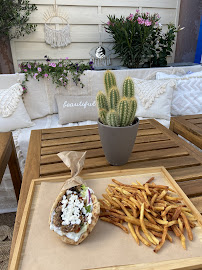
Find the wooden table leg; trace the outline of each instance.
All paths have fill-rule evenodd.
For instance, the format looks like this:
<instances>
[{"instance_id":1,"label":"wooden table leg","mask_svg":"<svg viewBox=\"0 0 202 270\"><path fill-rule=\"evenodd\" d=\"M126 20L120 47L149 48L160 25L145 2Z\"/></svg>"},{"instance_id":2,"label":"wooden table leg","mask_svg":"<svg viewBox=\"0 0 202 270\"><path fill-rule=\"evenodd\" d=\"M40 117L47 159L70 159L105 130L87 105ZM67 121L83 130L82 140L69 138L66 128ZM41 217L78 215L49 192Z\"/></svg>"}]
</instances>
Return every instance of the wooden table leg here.
<instances>
[{"instance_id":1,"label":"wooden table leg","mask_svg":"<svg viewBox=\"0 0 202 270\"><path fill-rule=\"evenodd\" d=\"M18 201L19 198L20 191L22 180L22 175L20 169L19 163L18 161L16 152L14 142L12 136L10 142L12 149L9 161L8 162L10 172L14 188L15 192L15 194Z\"/></svg>"},{"instance_id":2,"label":"wooden table leg","mask_svg":"<svg viewBox=\"0 0 202 270\"><path fill-rule=\"evenodd\" d=\"M174 122L173 118L171 117L169 129L175 133L178 134L175 132L174 125L175 125Z\"/></svg>"},{"instance_id":3,"label":"wooden table leg","mask_svg":"<svg viewBox=\"0 0 202 270\"><path fill-rule=\"evenodd\" d=\"M6 169L7 164L11 154L12 150L10 143L12 135L11 132L8 132L4 133L0 133L0 184L1 182Z\"/></svg>"},{"instance_id":4,"label":"wooden table leg","mask_svg":"<svg viewBox=\"0 0 202 270\"><path fill-rule=\"evenodd\" d=\"M14 246L17 239L19 229L21 220L23 215L23 212L26 201L27 196L32 179L39 178L40 174L40 164L41 144L41 130L33 130L31 133L28 151L23 178L21 191L19 200L14 229L12 241L10 253L9 266L13 255Z\"/></svg>"}]
</instances>

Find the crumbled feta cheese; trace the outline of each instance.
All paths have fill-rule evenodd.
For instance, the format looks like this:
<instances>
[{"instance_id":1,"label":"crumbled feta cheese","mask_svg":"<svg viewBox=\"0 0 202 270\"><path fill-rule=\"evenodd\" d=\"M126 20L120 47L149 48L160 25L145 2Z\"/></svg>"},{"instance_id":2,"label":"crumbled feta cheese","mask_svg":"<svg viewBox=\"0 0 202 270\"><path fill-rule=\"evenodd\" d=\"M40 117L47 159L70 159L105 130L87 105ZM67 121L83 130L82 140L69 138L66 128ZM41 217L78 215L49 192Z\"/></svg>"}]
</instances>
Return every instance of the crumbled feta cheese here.
<instances>
[{"instance_id":1,"label":"crumbled feta cheese","mask_svg":"<svg viewBox=\"0 0 202 270\"><path fill-rule=\"evenodd\" d=\"M81 213L83 206L84 208L84 202L80 200L77 194L72 194L69 200L65 199L62 200L62 212L63 212L61 216L62 220L63 220L62 225L68 225L72 224L72 225L81 223L80 216L80 211ZM67 200L68 201L68 205L67 202Z\"/></svg>"},{"instance_id":2,"label":"crumbled feta cheese","mask_svg":"<svg viewBox=\"0 0 202 270\"><path fill-rule=\"evenodd\" d=\"M56 212L53 212L51 220L50 229L55 231L56 232L60 235L65 235L69 238L74 240L76 242L78 241L82 233L87 230L87 224L91 224L92 220L92 213L93 205L92 200L93 199L89 198L89 193L93 194L94 193L92 189L88 188L86 188L85 192L84 192L78 196L76 191L67 190L65 196L64 194L61 201L62 207L62 212L61 216L62 220L62 224L63 226L70 225L81 224L81 215L82 213L85 217L84 223L81 229L78 233L70 232L66 234L65 232L62 232L60 227L56 227L52 222L53 217L55 213ZM87 212L90 205L91 207L90 206L91 213ZM79 196L81 197L83 198L79 198Z\"/></svg>"},{"instance_id":3,"label":"crumbled feta cheese","mask_svg":"<svg viewBox=\"0 0 202 270\"><path fill-rule=\"evenodd\" d=\"M71 190L67 190L66 193L66 195L68 195L72 194L72 191Z\"/></svg>"},{"instance_id":4,"label":"crumbled feta cheese","mask_svg":"<svg viewBox=\"0 0 202 270\"><path fill-rule=\"evenodd\" d=\"M87 220L90 225L92 221L92 213L88 213Z\"/></svg>"}]
</instances>

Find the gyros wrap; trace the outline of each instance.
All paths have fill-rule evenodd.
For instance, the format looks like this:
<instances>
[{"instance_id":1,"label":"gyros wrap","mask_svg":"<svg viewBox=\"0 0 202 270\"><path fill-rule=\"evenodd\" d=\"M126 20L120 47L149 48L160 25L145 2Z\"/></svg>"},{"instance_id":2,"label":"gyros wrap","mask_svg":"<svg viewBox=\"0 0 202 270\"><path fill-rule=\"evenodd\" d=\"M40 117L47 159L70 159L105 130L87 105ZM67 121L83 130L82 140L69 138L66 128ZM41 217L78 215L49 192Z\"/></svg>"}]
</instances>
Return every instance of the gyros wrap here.
<instances>
[{"instance_id":1,"label":"gyros wrap","mask_svg":"<svg viewBox=\"0 0 202 270\"><path fill-rule=\"evenodd\" d=\"M89 234L92 231L98 220L100 211L100 206L98 201L92 189L86 186L82 178L78 176L83 167L85 158L86 152L65 151L58 154L58 155L63 161L71 170L71 175L72 177L65 182L51 209L50 214L49 221L50 229L57 233L63 242L74 245L80 244Z\"/></svg>"}]
</instances>

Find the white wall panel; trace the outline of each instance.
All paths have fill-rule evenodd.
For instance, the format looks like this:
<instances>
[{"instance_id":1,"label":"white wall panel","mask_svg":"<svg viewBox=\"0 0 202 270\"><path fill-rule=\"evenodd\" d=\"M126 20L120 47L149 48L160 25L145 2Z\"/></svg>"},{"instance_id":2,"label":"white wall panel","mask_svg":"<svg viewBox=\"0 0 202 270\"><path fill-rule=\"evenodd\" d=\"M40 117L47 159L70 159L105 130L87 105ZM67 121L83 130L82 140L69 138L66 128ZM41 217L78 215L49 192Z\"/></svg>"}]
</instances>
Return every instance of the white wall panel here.
<instances>
[{"instance_id":1,"label":"white wall panel","mask_svg":"<svg viewBox=\"0 0 202 270\"><path fill-rule=\"evenodd\" d=\"M70 34L72 43L73 42L82 42L80 43L87 42L91 42L95 43L95 42L99 43L99 38L98 25L71 25ZM39 24L37 27L37 29L33 34L29 35L27 35L15 41L18 42L33 42L40 43L38 42L44 43L44 26L43 24ZM107 34L104 30L103 33L101 33L102 40L103 42L109 39L109 34Z\"/></svg>"},{"instance_id":2,"label":"white wall panel","mask_svg":"<svg viewBox=\"0 0 202 270\"><path fill-rule=\"evenodd\" d=\"M177 27L178 21L180 0L171 0L167 1L163 0L85 0L56 0L58 7L59 11L68 15L68 21L70 25L70 34L72 43L66 47L62 48L52 48L44 42L44 13L51 8L55 1L55 0L31 0L30 3L35 3L39 9L30 15L30 23L34 23L38 24L36 32L11 41L11 47L15 69L16 73L19 70L17 65L23 61L44 61L44 56L47 55L55 60L62 58L68 57L72 60L77 61L81 59L88 62L90 57L89 52L93 47L98 46L101 36L101 40L104 46L112 47L112 38L104 30L103 24L107 22L107 15L127 16L131 13L134 13L138 7L142 12L159 13L161 18L161 22L163 25L163 30L166 31L168 23L173 22ZM121 60L118 59L112 59L112 63L117 65ZM174 52L172 56L168 58L168 62L173 62L174 56Z\"/></svg>"},{"instance_id":3,"label":"white wall panel","mask_svg":"<svg viewBox=\"0 0 202 270\"><path fill-rule=\"evenodd\" d=\"M82 5L89 6L128 6L135 7L133 6L150 7L170 8L176 8L176 7L178 0L168 0L170 1L162 0L113 0L86 0L84 5L84 0L57 0L57 4L60 5L77 6L84 6ZM41 4L45 4L49 5L54 4L54 0L31 0L30 3L34 3L39 5Z\"/></svg>"}]
</instances>

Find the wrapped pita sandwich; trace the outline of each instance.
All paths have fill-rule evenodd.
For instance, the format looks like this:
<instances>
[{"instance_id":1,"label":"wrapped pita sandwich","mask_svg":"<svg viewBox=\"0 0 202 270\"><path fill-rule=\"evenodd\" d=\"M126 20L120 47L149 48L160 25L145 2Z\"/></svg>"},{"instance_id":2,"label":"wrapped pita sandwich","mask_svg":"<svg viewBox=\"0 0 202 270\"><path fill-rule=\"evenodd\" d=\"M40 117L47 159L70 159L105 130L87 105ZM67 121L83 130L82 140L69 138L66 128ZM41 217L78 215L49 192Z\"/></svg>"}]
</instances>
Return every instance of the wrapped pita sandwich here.
<instances>
[{"instance_id":1,"label":"wrapped pita sandwich","mask_svg":"<svg viewBox=\"0 0 202 270\"><path fill-rule=\"evenodd\" d=\"M53 204L50 214L49 221L50 229L57 233L60 238L64 242L68 244L77 245L81 243L89 234L92 231L98 220L100 211L100 206L98 201L92 189L85 184L82 178L78 176L83 167L85 158L86 152L65 151L58 154L58 155L63 161L71 170L71 175L72 177L65 182L58 196Z\"/></svg>"}]
</instances>

